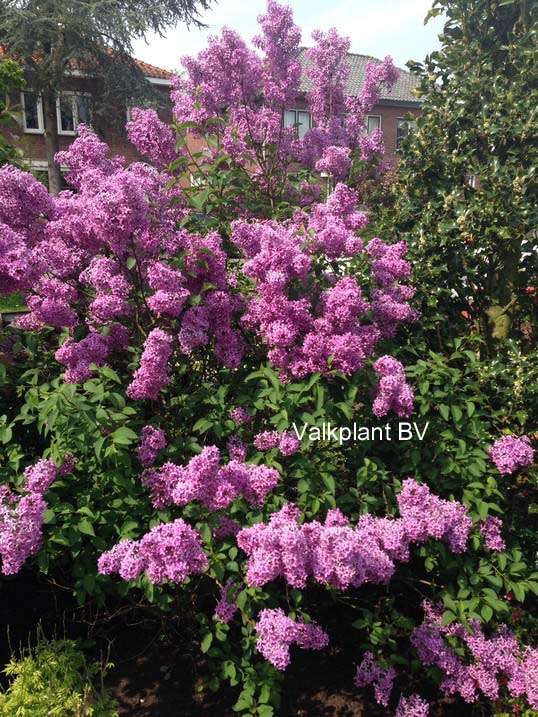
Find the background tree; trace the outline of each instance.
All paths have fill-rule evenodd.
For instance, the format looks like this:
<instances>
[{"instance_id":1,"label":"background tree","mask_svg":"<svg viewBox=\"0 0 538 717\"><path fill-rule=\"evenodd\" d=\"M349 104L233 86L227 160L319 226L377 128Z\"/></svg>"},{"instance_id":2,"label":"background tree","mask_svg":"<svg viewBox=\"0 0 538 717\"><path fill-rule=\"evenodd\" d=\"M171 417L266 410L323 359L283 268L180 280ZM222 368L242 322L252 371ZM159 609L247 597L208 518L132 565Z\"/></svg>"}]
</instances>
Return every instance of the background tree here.
<instances>
[{"instance_id":1,"label":"background tree","mask_svg":"<svg viewBox=\"0 0 538 717\"><path fill-rule=\"evenodd\" d=\"M20 89L24 86L25 82L22 68L15 62L11 60L0 61L0 165L8 163L19 163L21 152L13 143L14 138L7 133L3 133L1 129L10 125L15 117L17 108L10 103L10 95L13 90Z\"/></svg>"},{"instance_id":2,"label":"background tree","mask_svg":"<svg viewBox=\"0 0 538 717\"><path fill-rule=\"evenodd\" d=\"M437 308L436 319L440 328L452 321L472 320L483 339L485 354L495 355L503 338L536 339L536 284L538 260L536 241L536 162L538 155L538 80L535 56L537 37L537 4L514 0L438 0L429 16L445 13L447 18L440 51L432 53L423 64L409 65L422 76L423 110L416 133L405 143L395 189L395 211L391 211L389 221L396 219L400 231L410 241L415 260L421 263L422 281L429 287L423 301Z\"/></svg>"},{"instance_id":3,"label":"background tree","mask_svg":"<svg viewBox=\"0 0 538 717\"><path fill-rule=\"evenodd\" d=\"M0 45L4 46L10 56L15 57L28 73L32 89L41 94L43 100L49 181L51 191L58 194L61 183L60 169L53 159L59 147L56 120L56 96L67 84L66 71L74 66L99 80L98 92L94 98L95 112L114 101L147 99L154 92L131 57L133 41L152 31L161 33L169 26L180 21L200 25L199 10L209 7L209 0L167 0L157 3L145 0L1 0L0 5Z\"/></svg>"}]
</instances>

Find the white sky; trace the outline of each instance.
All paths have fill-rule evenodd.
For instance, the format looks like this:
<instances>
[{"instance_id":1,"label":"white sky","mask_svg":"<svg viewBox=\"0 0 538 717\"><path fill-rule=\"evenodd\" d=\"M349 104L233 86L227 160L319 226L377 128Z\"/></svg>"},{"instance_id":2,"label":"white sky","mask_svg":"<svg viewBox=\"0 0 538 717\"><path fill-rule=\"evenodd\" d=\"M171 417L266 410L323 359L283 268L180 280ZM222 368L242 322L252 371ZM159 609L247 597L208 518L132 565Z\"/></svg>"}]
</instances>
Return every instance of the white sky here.
<instances>
[{"instance_id":1,"label":"white sky","mask_svg":"<svg viewBox=\"0 0 538 717\"><path fill-rule=\"evenodd\" d=\"M408 59L422 61L426 55L439 47L438 35L442 30L443 22L442 18L432 18L425 27L424 20L433 0L287 0L293 9L295 22L302 30L302 44L308 46L312 44L310 34L315 28L325 31L335 26L340 34L351 38L351 51L381 58L388 54L392 55L397 66L404 67ZM135 54L137 58L168 70L179 70L181 56L195 54L207 45L207 35L218 34L223 26L236 30L248 41L258 32L257 16L265 12L266 0L221 0L212 5L212 9L202 14L202 21L209 26L205 29L199 30L193 27L189 30L183 24L169 30L164 38L154 35L148 36L148 42L141 41L135 42Z\"/></svg>"}]
</instances>

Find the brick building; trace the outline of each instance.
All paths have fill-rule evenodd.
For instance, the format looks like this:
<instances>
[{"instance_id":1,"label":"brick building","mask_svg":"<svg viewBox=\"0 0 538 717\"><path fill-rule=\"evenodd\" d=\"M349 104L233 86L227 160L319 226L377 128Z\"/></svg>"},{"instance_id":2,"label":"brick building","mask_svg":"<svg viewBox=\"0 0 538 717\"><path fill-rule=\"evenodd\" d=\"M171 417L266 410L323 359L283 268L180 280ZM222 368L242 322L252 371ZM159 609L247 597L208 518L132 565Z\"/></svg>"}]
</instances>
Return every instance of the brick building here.
<instances>
[{"instance_id":1,"label":"brick building","mask_svg":"<svg viewBox=\"0 0 538 717\"><path fill-rule=\"evenodd\" d=\"M419 81L407 71L399 70L399 78L390 91L384 90L380 99L367 118L367 131L371 133L378 126L383 132L387 157L397 158L398 141L410 131L412 124L404 118L409 113L415 116L420 113L420 101L413 92ZM61 93L57 100L56 114L60 149L66 149L73 140L79 123L91 121L91 99L97 80L73 70L70 74L69 89ZM19 136L25 156L33 170L46 170L46 152L44 134L43 110L41 100L30 88L20 93L20 104L23 111L20 127L10 132ZM96 123L98 132L111 148L113 154L124 155L130 162L140 159L135 149L128 141L125 129L125 123L129 117L129 108L120 105L110 108L110 122L105 118ZM306 96L310 88L308 77L303 73L301 91L295 107L285 112L283 120L285 125L297 125L299 134L303 135L313 122L306 106ZM377 61L365 55L349 54L350 74L346 89L347 94L358 96L364 83L367 61ZM167 95L173 73L137 60L138 65L147 80ZM301 63L306 67L307 61L304 48L300 56ZM170 120L172 115L164 110L163 119Z\"/></svg>"},{"instance_id":2,"label":"brick building","mask_svg":"<svg viewBox=\"0 0 538 717\"><path fill-rule=\"evenodd\" d=\"M420 80L407 71L399 69L399 76L391 90L383 89L380 99L367 117L366 126L368 133L372 133L377 127L383 131L386 157L397 158L398 148L401 139L413 129L413 120L404 119L407 114L417 116L420 112L421 101L414 91L418 86ZM297 99L296 107L285 114L284 121L286 125L299 124L299 134L303 135L312 124L312 118L306 108L306 97L311 88L311 84L304 70L307 66L306 48L302 48L299 59L303 68L301 87L302 93ZM368 62L380 63L381 61L366 55L348 53L348 60L350 71L346 87L346 95L358 96L362 89L366 75L366 67Z\"/></svg>"},{"instance_id":3,"label":"brick building","mask_svg":"<svg viewBox=\"0 0 538 717\"><path fill-rule=\"evenodd\" d=\"M92 95L96 90L97 79L86 75L82 72L74 70L69 72L68 88L58 95L56 103L56 117L60 150L67 149L76 136L78 123L92 123ZM3 130L8 133L17 137L30 167L34 171L47 170L43 107L41 99L33 92L29 81L29 85L16 99L22 110L20 126ZM119 103L110 109L110 116L100 117L95 124L99 134L110 147L114 155L124 155L128 161L135 161L140 159L133 145L128 141L125 129L126 122L129 118L129 108ZM147 80L163 93L163 100L167 100L172 73L137 60L137 65ZM171 113L165 113L165 119L171 119Z\"/></svg>"}]
</instances>

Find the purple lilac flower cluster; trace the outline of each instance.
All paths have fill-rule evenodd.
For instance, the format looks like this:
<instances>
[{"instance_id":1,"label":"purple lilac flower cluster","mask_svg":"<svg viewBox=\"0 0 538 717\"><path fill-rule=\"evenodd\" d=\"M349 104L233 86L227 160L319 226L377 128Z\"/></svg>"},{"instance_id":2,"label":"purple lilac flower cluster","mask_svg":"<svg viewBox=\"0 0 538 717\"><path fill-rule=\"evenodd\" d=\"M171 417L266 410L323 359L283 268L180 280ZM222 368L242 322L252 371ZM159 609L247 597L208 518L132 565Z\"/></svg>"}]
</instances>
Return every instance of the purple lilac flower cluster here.
<instances>
[{"instance_id":1,"label":"purple lilac flower cluster","mask_svg":"<svg viewBox=\"0 0 538 717\"><path fill-rule=\"evenodd\" d=\"M254 437L253 444L259 451L266 451L277 447L284 456L294 455L300 448L300 441L294 433L290 431L284 431L282 434L274 430L272 431L264 431L258 434Z\"/></svg>"},{"instance_id":2,"label":"purple lilac flower cluster","mask_svg":"<svg viewBox=\"0 0 538 717\"><path fill-rule=\"evenodd\" d=\"M428 717L430 713L428 702L418 695L415 694L408 697L401 696L396 710L395 717Z\"/></svg>"},{"instance_id":3,"label":"purple lilac flower cluster","mask_svg":"<svg viewBox=\"0 0 538 717\"><path fill-rule=\"evenodd\" d=\"M307 52L306 70L312 86L308 99L308 107L317 125L308 131L303 139L296 137L293 127L282 127L282 111L293 107L300 90L301 70L298 58L301 37L299 29L293 22L291 10L272 0L267 5L267 13L258 18L261 31L253 40L253 45L264 53L262 58L234 32L224 27L220 37L210 37L208 45L196 58L188 57L181 61L187 73L175 79L172 95L175 116L180 123L189 122L196 124L191 132L203 134L208 120L214 117L228 117L228 122L217 136L224 149L238 165L251 161L250 174L269 189L275 178L265 172L265 162L258 160L271 144L276 145L271 164L284 168L297 161L311 169L320 161L319 171L326 171L340 178L346 174L350 165L349 152L357 148L363 149L363 158L370 159L374 149L382 145L379 137L372 143L364 131L364 119L379 97L382 86L390 87L397 80L398 72L389 56L381 63L369 62L363 93L358 97L345 96L345 86L350 68L347 59L349 39L340 37L333 28L326 33L314 31L312 36L316 45ZM164 135L155 128L154 119L141 115L130 125L130 133L141 152L152 151L160 157ZM157 147L146 139L147 134L158 138ZM346 115L345 124L341 123L341 115Z\"/></svg>"},{"instance_id":4,"label":"purple lilac flower cluster","mask_svg":"<svg viewBox=\"0 0 538 717\"><path fill-rule=\"evenodd\" d=\"M373 301L370 305L365 299L355 277L326 274L326 289L312 285L310 278L316 260L320 261L324 255L333 259L351 256L362 251L362 242L356 235L356 230L367 223L366 217L356 210L357 192L339 184L324 205L315 205L310 216L302 212L297 213L292 224L285 226L270 221L251 223L239 221L233 223L231 239L243 252L247 260L243 272L255 281L257 295L252 298L242 319L243 326L254 331L270 347L268 355L273 365L279 368L283 377L303 377L313 372L325 373L336 369L348 375L363 367L367 357L372 356L381 337L392 335L399 323L415 320L418 314L405 302L413 296L414 289L398 282L409 278L411 267L402 257L408 249L402 244L394 253L378 239L370 252L375 258L376 270L373 276L380 286L372 292ZM392 400L402 415L408 415L409 390L403 386Z\"/></svg>"},{"instance_id":5,"label":"purple lilac flower cluster","mask_svg":"<svg viewBox=\"0 0 538 717\"><path fill-rule=\"evenodd\" d=\"M11 492L8 487L4 485L0 486L0 555L2 559L2 573L8 575L17 573L27 558L34 554L40 549L42 541L41 533L46 505L43 495L57 477L60 471L51 460L41 460L25 469L23 485L24 495L17 495Z\"/></svg>"},{"instance_id":6,"label":"purple lilac flower cluster","mask_svg":"<svg viewBox=\"0 0 538 717\"><path fill-rule=\"evenodd\" d=\"M358 689L373 684L375 698L378 703L386 707L388 706L389 701L396 673L393 668L383 669L375 662L374 655L370 652L366 652L363 657L361 664L358 666L354 680L354 684Z\"/></svg>"},{"instance_id":7,"label":"purple lilac flower cluster","mask_svg":"<svg viewBox=\"0 0 538 717\"><path fill-rule=\"evenodd\" d=\"M538 709L538 648L521 648L516 638L506 627L501 625L496 633L486 638L481 623L477 620L470 620L472 633L459 622L442 627L442 609L425 601L425 621L413 632L411 640L422 663L427 666L433 665L439 668L444 676L440 686L443 693L449 695L459 694L466 702L472 703L478 701L481 695L492 701L499 699L501 687L504 683L511 697L525 697L532 709ZM462 658L451 644L447 641L447 637L458 641L458 645L465 648L469 657Z\"/></svg>"},{"instance_id":8,"label":"purple lilac flower cluster","mask_svg":"<svg viewBox=\"0 0 538 717\"><path fill-rule=\"evenodd\" d=\"M167 360L176 346L184 353L191 353L198 347L213 343L217 360L232 368L238 366L244 349L240 331L233 327L234 314L242 310L244 301L231 287L220 236L213 232L204 237L176 229L187 212L179 190L168 186L169 175L147 165L133 164L125 168L123 158L107 159L108 147L89 129L81 124L77 140L57 158L68 167L68 179L77 191L64 191L57 197L49 196L33 177L12 167L1 167L0 195L2 235L0 258L0 290L5 294L15 289L29 292L26 299L30 312L15 322L23 328L37 330L44 326L68 329L71 333L56 353L56 359L66 367L65 381L75 383L91 378L90 364L104 365L115 351L123 351L137 335L133 315L149 309L155 326L147 338L141 366L129 390L134 398L156 398L160 387L168 382ZM73 332L86 326L88 333L75 341ZM21 206L17 216L9 209L15 201ZM157 368L153 377L148 365L154 361ZM33 205L26 202L27 193L35 197ZM4 247L4 238L9 230L9 246ZM170 317L178 321L170 327ZM184 257L180 267L176 258Z\"/></svg>"},{"instance_id":9,"label":"purple lilac flower cluster","mask_svg":"<svg viewBox=\"0 0 538 717\"><path fill-rule=\"evenodd\" d=\"M501 534L503 524L502 520L496 517L489 517L480 522L479 528L481 533L484 538L485 545L492 551L497 552L503 551L506 547L505 542Z\"/></svg>"},{"instance_id":10,"label":"purple lilac flower cluster","mask_svg":"<svg viewBox=\"0 0 538 717\"><path fill-rule=\"evenodd\" d=\"M219 601L215 610L215 617L221 622L227 624L232 620L237 611L237 607L234 600L230 600L230 591L233 585L233 580L231 577L221 589Z\"/></svg>"},{"instance_id":11,"label":"purple lilac flower cluster","mask_svg":"<svg viewBox=\"0 0 538 717\"><path fill-rule=\"evenodd\" d=\"M414 407L414 394L412 388L407 384L403 365L395 359L389 356L383 356L374 363L374 370L380 378L372 410L375 415L379 417L386 415L391 409L400 417L407 417L412 414Z\"/></svg>"},{"instance_id":12,"label":"purple lilac flower cluster","mask_svg":"<svg viewBox=\"0 0 538 717\"><path fill-rule=\"evenodd\" d=\"M170 372L169 359L172 353L172 337L162 330L157 328L152 330L145 341L139 368L135 372L132 381L127 389L127 395L134 400L147 399L157 400L161 388L169 384L170 380Z\"/></svg>"},{"instance_id":13,"label":"purple lilac flower cluster","mask_svg":"<svg viewBox=\"0 0 538 717\"><path fill-rule=\"evenodd\" d=\"M534 459L534 452L529 437L524 435L520 437L513 435L503 436L499 439L488 449L491 458L500 473L505 474L511 474L521 468L524 468L532 464Z\"/></svg>"},{"instance_id":14,"label":"purple lilac flower cluster","mask_svg":"<svg viewBox=\"0 0 538 717\"><path fill-rule=\"evenodd\" d=\"M226 465L220 465L221 457L219 449L215 446L207 446L184 467L167 461L159 470L146 470L142 475L142 483L151 490L153 505L158 508L171 504L186 505L197 500L213 511L227 508L240 494L252 505L258 506L262 504L266 496L278 483L279 475L276 470L262 465L258 466L231 459Z\"/></svg>"},{"instance_id":15,"label":"purple lilac flower cluster","mask_svg":"<svg viewBox=\"0 0 538 717\"><path fill-rule=\"evenodd\" d=\"M343 591L350 586L357 587L365 583L388 584L395 570L395 560L404 561L409 559L411 543L423 543L430 538L446 540L453 552L464 552L472 523L463 504L441 499L431 494L427 486L408 478L398 498L401 517L397 519L379 518L369 515L361 516L354 529L340 510L329 510L324 524L316 521L299 525L300 511L294 504L288 504L272 515L268 523L260 523L241 530L237 536L237 544L248 556L246 579L249 585L260 587L282 576L292 587L304 588L309 578L321 584L329 584Z\"/></svg>"},{"instance_id":16,"label":"purple lilac flower cluster","mask_svg":"<svg viewBox=\"0 0 538 717\"><path fill-rule=\"evenodd\" d=\"M154 465L158 452L166 448L167 443L164 431L161 429L157 429L152 426L144 426L141 433L140 442L137 451L141 463L146 469Z\"/></svg>"},{"instance_id":17,"label":"purple lilac flower cluster","mask_svg":"<svg viewBox=\"0 0 538 717\"><path fill-rule=\"evenodd\" d=\"M168 580L175 583L182 583L189 575L201 573L208 565L207 557L202 549L200 535L180 518L170 523L158 525L153 528L139 540L123 540L101 555L98 561L99 572L105 575L117 573L125 580L134 580L144 572L150 582L159 584Z\"/></svg>"},{"instance_id":18,"label":"purple lilac flower cluster","mask_svg":"<svg viewBox=\"0 0 538 717\"><path fill-rule=\"evenodd\" d=\"M133 108L131 121L127 123L126 127L129 140L134 144L142 155L148 157L159 167L164 167L176 158L175 145L175 138L172 129L160 120L156 111L152 109L145 109Z\"/></svg>"},{"instance_id":19,"label":"purple lilac flower cluster","mask_svg":"<svg viewBox=\"0 0 538 717\"><path fill-rule=\"evenodd\" d=\"M293 644L305 649L313 649L320 650L325 648L329 642L328 636L322 628L314 623L306 623L294 620L287 616L281 608L263 610L259 613L256 625L256 629L259 635L257 642L257 649L265 658L279 670L285 670L290 663L290 649Z\"/></svg>"},{"instance_id":20,"label":"purple lilac flower cluster","mask_svg":"<svg viewBox=\"0 0 538 717\"><path fill-rule=\"evenodd\" d=\"M230 418L238 425L243 425L247 423L252 419L248 411L242 407L234 407L230 412Z\"/></svg>"}]
</instances>

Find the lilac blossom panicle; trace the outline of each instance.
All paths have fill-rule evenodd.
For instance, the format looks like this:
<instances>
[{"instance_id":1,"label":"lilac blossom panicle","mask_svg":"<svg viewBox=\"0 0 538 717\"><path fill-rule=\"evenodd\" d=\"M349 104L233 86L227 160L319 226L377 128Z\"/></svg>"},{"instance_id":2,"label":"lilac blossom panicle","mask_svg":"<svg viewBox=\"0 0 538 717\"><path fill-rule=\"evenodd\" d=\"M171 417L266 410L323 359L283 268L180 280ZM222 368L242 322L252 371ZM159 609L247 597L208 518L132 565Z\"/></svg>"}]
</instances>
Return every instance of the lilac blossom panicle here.
<instances>
[{"instance_id":1,"label":"lilac blossom panicle","mask_svg":"<svg viewBox=\"0 0 538 717\"><path fill-rule=\"evenodd\" d=\"M100 573L106 575L117 573L125 580L134 580L144 572L150 582L160 584L168 580L175 583L184 582L189 575L200 574L208 565L207 557L202 549L200 535L181 518L170 523L157 525L139 540L123 540L98 558L98 568Z\"/></svg>"},{"instance_id":2,"label":"lilac blossom panicle","mask_svg":"<svg viewBox=\"0 0 538 717\"><path fill-rule=\"evenodd\" d=\"M290 649L293 644L305 649L313 649L320 650L326 648L329 642L328 636L322 628L314 623L307 624L303 622L295 621L288 617L281 608L263 610L259 613L256 628L259 635L257 642L257 648L264 658L280 670L285 670L290 663Z\"/></svg>"},{"instance_id":3,"label":"lilac blossom panicle","mask_svg":"<svg viewBox=\"0 0 538 717\"><path fill-rule=\"evenodd\" d=\"M415 694L408 697L401 696L399 700L395 715L395 717L429 717L430 711L428 702L418 695Z\"/></svg>"},{"instance_id":4,"label":"lilac blossom panicle","mask_svg":"<svg viewBox=\"0 0 538 717\"><path fill-rule=\"evenodd\" d=\"M41 459L35 464L26 468L24 472L23 490L25 494L19 495L12 493L6 485L0 486L0 555L2 559L2 573L8 575L17 573L27 558L35 554L40 549L42 542L41 532L46 508L44 494L61 472L51 460ZM70 467L69 460L65 466Z\"/></svg>"},{"instance_id":5,"label":"lilac blossom panicle","mask_svg":"<svg viewBox=\"0 0 538 717\"><path fill-rule=\"evenodd\" d=\"M234 600L230 600L230 591L233 585L233 580L231 577L221 589L219 601L215 610L215 617L221 622L227 624L232 620L237 610Z\"/></svg>"},{"instance_id":6,"label":"lilac blossom panicle","mask_svg":"<svg viewBox=\"0 0 538 717\"><path fill-rule=\"evenodd\" d=\"M501 552L505 549L506 545L501 533L503 525L502 520L496 517L487 517L484 521L480 521L479 528L481 533L484 538L485 544L491 551L497 552Z\"/></svg>"},{"instance_id":7,"label":"lilac blossom panicle","mask_svg":"<svg viewBox=\"0 0 538 717\"><path fill-rule=\"evenodd\" d=\"M538 649L519 645L516 638L505 625L500 625L497 630L486 637L481 623L475 619L470 620L472 633L459 622L442 626L442 608L425 601L423 605L425 616L424 622L413 631L411 639L421 661L426 666L436 666L444 675L439 689L446 695L460 695L467 703L476 703L482 696L491 701L499 699L501 687L505 685L511 697L526 697L528 703L532 709L538 709ZM468 657L462 657L446 639L458 640L458 646L465 649Z\"/></svg>"},{"instance_id":8,"label":"lilac blossom panicle","mask_svg":"<svg viewBox=\"0 0 538 717\"><path fill-rule=\"evenodd\" d=\"M285 431L281 433L275 430L270 431L264 431L258 434L254 437L253 444L259 451L265 451L278 448L284 456L288 456L297 452L300 448L300 442L296 435L291 431Z\"/></svg>"},{"instance_id":9,"label":"lilac blossom panicle","mask_svg":"<svg viewBox=\"0 0 538 717\"><path fill-rule=\"evenodd\" d=\"M387 707L389 702L396 673L393 668L383 669L375 662L374 655L370 652L366 652L363 657L361 664L358 666L354 680L354 684L358 689L369 685L373 685L375 698L377 703Z\"/></svg>"},{"instance_id":10,"label":"lilac blossom panicle","mask_svg":"<svg viewBox=\"0 0 538 717\"><path fill-rule=\"evenodd\" d=\"M234 407L230 412L230 418L238 425L242 425L248 423L251 419L251 417L247 410L242 407Z\"/></svg>"},{"instance_id":11,"label":"lilac blossom panicle","mask_svg":"<svg viewBox=\"0 0 538 717\"><path fill-rule=\"evenodd\" d=\"M157 328L150 332L145 342L139 368L135 372L132 381L127 388L127 395L134 400L147 399L157 400L161 388L169 384L170 380L170 375L169 359L172 354L172 337L162 330Z\"/></svg>"},{"instance_id":12,"label":"lilac blossom panicle","mask_svg":"<svg viewBox=\"0 0 538 717\"><path fill-rule=\"evenodd\" d=\"M155 110L134 108L132 112L132 119L126 125L128 137L140 153L148 158L159 167L164 167L174 160L176 156L175 149L175 138L172 129L160 120Z\"/></svg>"},{"instance_id":13,"label":"lilac blossom panicle","mask_svg":"<svg viewBox=\"0 0 538 717\"><path fill-rule=\"evenodd\" d=\"M299 509L293 504L288 504L272 515L267 523L259 523L242 529L237 536L237 545L248 555L246 579L250 586L261 587L271 581L283 577L293 588L304 588L310 579L321 584L329 584L340 590L357 587L367 582L374 584L388 584L395 570L395 561L409 561L411 543L421 544L429 539L446 540L453 552L460 553L465 550L472 523L464 505L455 501L446 501L430 493L428 487L407 478L398 497L401 517L397 519L378 518L370 515L362 516L354 528L339 510L330 510L324 523L316 521L299 525Z\"/></svg>"},{"instance_id":14,"label":"lilac blossom panicle","mask_svg":"<svg viewBox=\"0 0 538 717\"><path fill-rule=\"evenodd\" d=\"M227 508L233 501L241 495L252 505L261 506L267 494L278 484L279 475L276 469L260 465L248 464L241 460L231 459L227 464L221 465L220 450L215 446L206 446L201 453L193 458L185 467L167 461L160 469L143 472L142 483L151 490L153 505L158 508L168 505L186 505L194 501L198 501L211 510L215 511Z\"/></svg>"},{"instance_id":15,"label":"lilac blossom panicle","mask_svg":"<svg viewBox=\"0 0 538 717\"><path fill-rule=\"evenodd\" d=\"M534 452L529 437L524 435L520 437L513 435L506 435L495 441L493 445L489 447L489 453L492 460L500 473L505 474L512 474L520 468L524 468L532 464L534 457Z\"/></svg>"},{"instance_id":16,"label":"lilac blossom panicle","mask_svg":"<svg viewBox=\"0 0 538 717\"><path fill-rule=\"evenodd\" d=\"M414 394L412 389L406 381L404 366L391 356L383 356L374 363L374 370L380 378L372 410L377 417L383 417L392 410L400 417L408 417L412 414L414 407Z\"/></svg>"},{"instance_id":17,"label":"lilac blossom panicle","mask_svg":"<svg viewBox=\"0 0 538 717\"><path fill-rule=\"evenodd\" d=\"M158 452L166 448L167 443L164 431L161 429L157 429L152 426L144 426L140 438L140 443L137 449L138 456L141 463L145 468L149 468L154 465Z\"/></svg>"}]
</instances>

